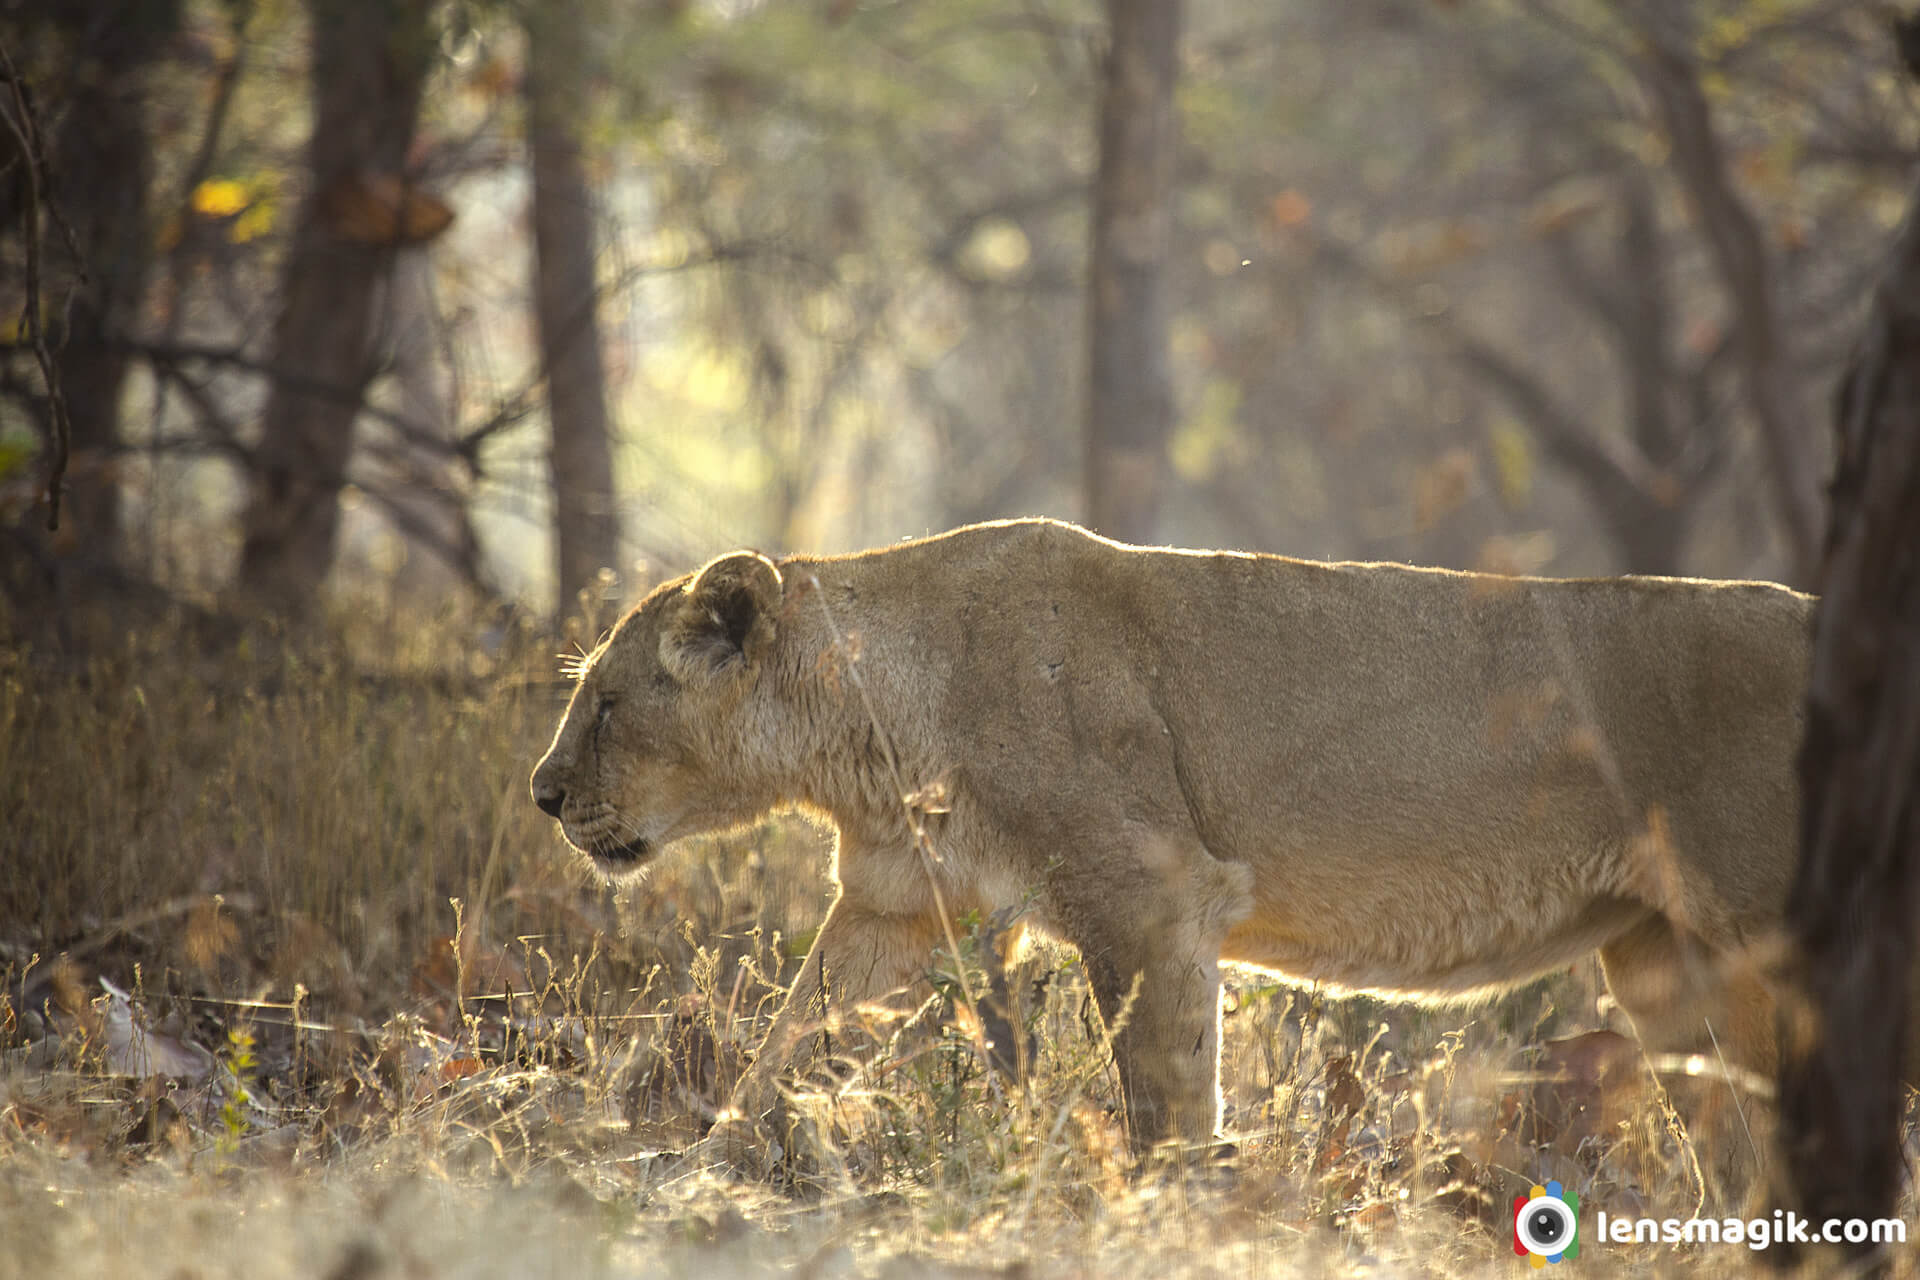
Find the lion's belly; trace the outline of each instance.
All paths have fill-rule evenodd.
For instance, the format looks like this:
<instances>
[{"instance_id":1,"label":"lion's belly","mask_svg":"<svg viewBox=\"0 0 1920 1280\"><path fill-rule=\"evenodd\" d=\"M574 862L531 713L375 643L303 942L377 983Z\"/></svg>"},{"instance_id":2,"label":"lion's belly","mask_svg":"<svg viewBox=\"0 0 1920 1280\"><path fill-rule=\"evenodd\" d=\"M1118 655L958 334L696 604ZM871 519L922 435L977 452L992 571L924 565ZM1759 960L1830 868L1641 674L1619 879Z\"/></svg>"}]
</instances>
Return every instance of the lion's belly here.
<instances>
[{"instance_id":1,"label":"lion's belly","mask_svg":"<svg viewBox=\"0 0 1920 1280\"><path fill-rule=\"evenodd\" d=\"M1348 915L1321 913L1307 919L1267 901L1231 930L1222 945L1221 960L1272 972L1297 980L1393 997L1455 999L1493 993L1579 960L1650 914L1648 907L1622 898L1602 897L1565 905L1550 917L1494 901L1466 902L1440 888L1422 900L1404 902L1397 911Z\"/></svg>"}]
</instances>

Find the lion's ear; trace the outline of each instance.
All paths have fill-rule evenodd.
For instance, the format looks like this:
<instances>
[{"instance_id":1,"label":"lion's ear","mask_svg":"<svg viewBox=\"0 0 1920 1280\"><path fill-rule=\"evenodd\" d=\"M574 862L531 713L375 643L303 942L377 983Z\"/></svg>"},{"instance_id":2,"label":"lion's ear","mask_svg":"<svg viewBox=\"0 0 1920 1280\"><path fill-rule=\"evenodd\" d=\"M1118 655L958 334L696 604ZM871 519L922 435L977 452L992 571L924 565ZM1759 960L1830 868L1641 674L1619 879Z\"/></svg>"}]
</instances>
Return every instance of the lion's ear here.
<instances>
[{"instance_id":1,"label":"lion's ear","mask_svg":"<svg viewBox=\"0 0 1920 1280\"><path fill-rule=\"evenodd\" d=\"M661 636L660 656L669 673L682 683L696 683L748 671L762 659L774 640L782 595L782 580L778 568L768 558L753 552L736 552L711 561L690 581L678 609Z\"/></svg>"}]
</instances>

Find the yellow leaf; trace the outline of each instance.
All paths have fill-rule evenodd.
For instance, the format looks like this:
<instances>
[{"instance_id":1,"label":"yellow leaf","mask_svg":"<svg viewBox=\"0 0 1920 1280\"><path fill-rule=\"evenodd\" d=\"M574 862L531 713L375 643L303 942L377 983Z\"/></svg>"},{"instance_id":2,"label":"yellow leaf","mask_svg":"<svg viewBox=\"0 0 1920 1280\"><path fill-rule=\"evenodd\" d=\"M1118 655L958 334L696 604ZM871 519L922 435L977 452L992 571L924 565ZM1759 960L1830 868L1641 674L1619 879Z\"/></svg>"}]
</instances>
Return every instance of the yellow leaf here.
<instances>
[{"instance_id":1,"label":"yellow leaf","mask_svg":"<svg viewBox=\"0 0 1920 1280\"><path fill-rule=\"evenodd\" d=\"M24 471L37 455L35 449L26 441L18 439L0 439L0 481L4 481L16 471Z\"/></svg>"},{"instance_id":2,"label":"yellow leaf","mask_svg":"<svg viewBox=\"0 0 1920 1280\"><path fill-rule=\"evenodd\" d=\"M251 202L250 194L242 183L228 179L208 179L197 186L192 194L192 206L196 213L213 218L231 217L244 211Z\"/></svg>"},{"instance_id":3,"label":"yellow leaf","mask_svg":"<svg viewBox=\"0 0 1920 1280\"><path fill-rule=\"evenodd\" d=\"M261 201L251 206L236 219L228 230L228 239L234 243L245 243L271 231L274 224L277 210L274 202L270 199Z\"/></svg>"},{"instance_id":4,"label":"yellow leaf","mask_svg":"<svg viewBox=\"0 0 1920 1280\"><path fill-rule=\"evenodd\" d=\"M1532 473L1532 452L1527 434L1512 422L1502 421L1495 424L1488 433L1501 497L1510 510L1521 510L1527 505L1531 493Z\"/></svg>"}]
</instances>

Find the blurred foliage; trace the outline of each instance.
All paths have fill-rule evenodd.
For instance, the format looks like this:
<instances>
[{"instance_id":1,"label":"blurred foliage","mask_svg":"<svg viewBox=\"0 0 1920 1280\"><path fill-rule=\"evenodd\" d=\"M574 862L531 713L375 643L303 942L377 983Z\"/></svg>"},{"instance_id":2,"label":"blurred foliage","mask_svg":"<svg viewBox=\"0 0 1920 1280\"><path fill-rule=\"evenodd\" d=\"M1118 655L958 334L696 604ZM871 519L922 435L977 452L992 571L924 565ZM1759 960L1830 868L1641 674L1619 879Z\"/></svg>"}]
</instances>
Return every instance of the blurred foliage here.
<instances>
[{"instance_id":1,"label":"blurred foliage","mask_svg":"<svg viewBox=\"0 0 1920 1280\"><path fill-rule=\"evenodd\" d=\"M1632 455L1641 405L1603 306L1657 286L1665 364L1656 393L1678 423L1675 457L1648 455L1639 477L1655 500L1687 505L1678 559L1694 573L1783 573L1760 449L1726 351L1731 306L1645 86L1647 22L1682 23L1737 195L1766 234L1797 395L1822 406L1916 154L1916 114L1873 6L1820 0L1506 0L1300 5L1195 0L1182 69L1174 346L1178 406L1165 534L1172 541L1474 565L1491 539L1545 535L1548 572L1616 571L1628 556L1609 536L1603 496L1463 349L1492 354L1546 393L1602 452ZM654 573L683 567L729 544L837 550L1002 514L1078 512L1087 189L1096 159L1090 110L1104 33L1092 0L659 0L587 12L591 164L603 234L600 305L629 550ZM128 455L118 461L139 567L186 587L226 581L237 468L264 395L257 342L270 329L309 113L296 92L306 47L302 8L282 0L194 0L152 86L158 244L171 260L148 305L153 327L229 358L150 366L127 400ZM519 13L506 0L448 6L415 167L455 220L431 251L431 328L448 421L416 424L471 467L471 499L495 578L512 593L539 592L548 515L539 372L530 337ZM381 515L380 476L368 470L342 555L346 572L390 571L406 541ZM1648 193L1658 271L1623 269L1630 184ZM369 456L398 447L378 415L363 422ZM380 414L403 403L391 377L370 392ZM61 101L57 64L38 61L50 110ZM0 427L18 432L17 398L0 403Z\"/></svg>"}]
</instances>

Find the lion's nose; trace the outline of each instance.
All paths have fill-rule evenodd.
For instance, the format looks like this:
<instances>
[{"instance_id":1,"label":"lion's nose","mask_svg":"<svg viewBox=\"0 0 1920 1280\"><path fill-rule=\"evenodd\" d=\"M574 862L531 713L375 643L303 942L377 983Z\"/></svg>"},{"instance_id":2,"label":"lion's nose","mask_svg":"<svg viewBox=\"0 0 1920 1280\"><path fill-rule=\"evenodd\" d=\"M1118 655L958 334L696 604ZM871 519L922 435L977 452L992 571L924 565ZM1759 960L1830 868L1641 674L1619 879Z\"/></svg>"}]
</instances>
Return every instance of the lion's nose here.
<instances>
[{"instance_id":1,"label":"lion's nose","mask_svg":"<svg viewBox=\"0 0 1920 1280\"><path fill-rule=\"evenodd\" d=\"M552 817L558 819L565 799L565 792L563 788L536 773L531 781L531 792L533 800L540 809Z\"/></svg>"}]
</instances>

